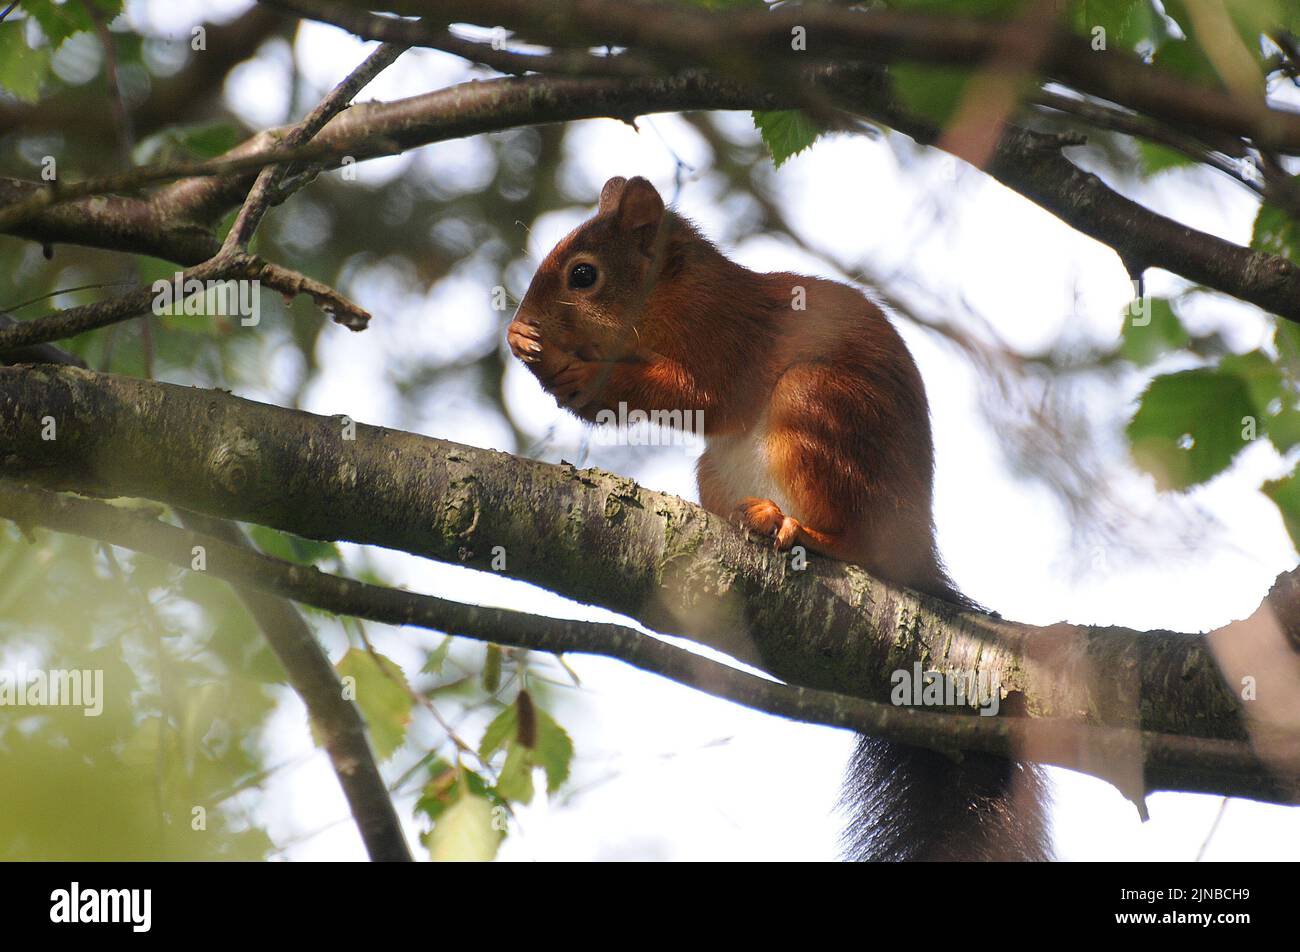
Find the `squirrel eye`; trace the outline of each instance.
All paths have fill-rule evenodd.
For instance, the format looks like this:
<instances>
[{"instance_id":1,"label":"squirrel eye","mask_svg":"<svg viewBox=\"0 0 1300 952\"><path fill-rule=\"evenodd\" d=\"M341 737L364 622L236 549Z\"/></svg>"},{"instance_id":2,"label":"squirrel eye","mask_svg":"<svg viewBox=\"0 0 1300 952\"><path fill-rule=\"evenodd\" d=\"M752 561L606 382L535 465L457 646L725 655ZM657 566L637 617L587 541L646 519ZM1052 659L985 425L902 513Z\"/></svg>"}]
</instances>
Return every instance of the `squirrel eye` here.
<instances>
[{"instance_id":1,"label":"squirrel eye","mask_svg":"<svg viewBox=\"0 0 1300 952\"><path fill-rule=\"evenodd\" d=\"M596 267L588 263L581 263L574 266L570 272L569 281L570 288L583 289L591 287L596 281L598 273Z\"/></svg>"}]
</instances>

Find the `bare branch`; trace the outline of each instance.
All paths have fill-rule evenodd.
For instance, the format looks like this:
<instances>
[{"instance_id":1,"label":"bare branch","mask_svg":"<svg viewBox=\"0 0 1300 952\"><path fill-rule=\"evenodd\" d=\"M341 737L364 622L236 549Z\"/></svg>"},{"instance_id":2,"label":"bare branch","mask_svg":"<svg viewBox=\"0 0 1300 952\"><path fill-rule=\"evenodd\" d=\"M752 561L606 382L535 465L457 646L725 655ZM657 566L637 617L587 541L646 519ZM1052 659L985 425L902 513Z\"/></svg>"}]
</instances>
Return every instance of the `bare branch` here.
<instances>
[{"instance_id":1,"label":"bare branch","mask_svg":"<svg viewBox=\"0 0 1300 952\"><path fill-rule=\"evenodd\" d=\"M336 115L379 73L399 57L408 47L398 44L382 44L328 94L306 117L282 135L285 147L293 148L306 144ZM287 170L284 164L264 167L259 174L222 246L222 253L245 251L269 205L272 193L277 190Z\"/></svg>"},{"instance_id":2,"label":"bare branch","mask_svg":"<svg viewBox=\"0 0 1300 952\"><path fill-rule=\"evenodd\" d=\"M966 672L1019 697L1034 717L1079 719L1098 727L1236 742L1250 737L1259 763L1230 782L1237 794L1289 803L1297 797L1294 745L1300 718L1285 699L1300 697L1292 615L1272 595L1254 616L1205 636L1059 624L1044 629L967 611L880 583L855 566L819 558L794 572L782 556L746 540L700 508L599 471L579 471L360 424L346 440L338 420L244 401L225 394L62 368L0 368L0 469L48 487L147 498L316 538L374 544L474 567L489 567L495 545L509 551L508 574L636 618L651 629L684 636L771 672L788 684L885 701L898 668L923 657L935 670ZM1257 680L1259 701L1246 706L1230 686L1242 670ZM1180 774L1179 788L1226 792L1221 776L1211 781ZM57 421L58 439L41 439L47 418ZM161 452L171 463L162 470L151 462ZM1039 759L1032 747L1016 756Z\"/></svg>"},{"instance_id":3,"label":"bare branch","mask_svg":"<svg viewBox=\"0 0 1300 952\"><path fill-rule=\"evenodd\" d=\"M412 625L454 635L551 653L583 653L611 657L702 691L767 713L943 751L976 750L1016 757L1030 750L1039 762L1080 770L1112 782L1123 776L1135 751L1143 764L1147 793L1176 782L1175 790L1212 783L1217 790L1242 790L1241 778L1257 769L1250 743L1093 727L1067 719L992 718L920 711L767 680L675 647L625 626L543 617L505 609L487 608L352 580L276 559L203 531L185 531L133 511L0 481L0 515L26 528L39 525L125 547L189 570L195 545L205 550L205 571L240 587L248 586L328 611L395 625ZM1285 738L1295 770L1300 771L1300 734ZM307 633L313 655L320 650ZM201 529L204 522L186 518Z\"/></svg>"},{"instance_id":4,"label":"bare branch","mask_svg":"<svg viewBox=\"0 0 1300 952\"><path fill-rule=\"evenodd\" d=\"M497 48L491 44L466 39L448 30L436 30L421 22L386 16L379 16L316 0L261 0L265 6L287 13L337 26L361 38L425 47L449 53L507 74L521 75L530 72L582 76L647 76L658 72L650 62L625 52L600 57L584 50L556 49L548 53L526 53Z\"/></svg>"},{"instance_id":5,"label":"bare branch","mask_svg":"<svg viewBox=\"0 0 1300 952\"><path fill-rule=\"evenodd\" d=\"M364 330L370 319L370 314L326 285L284 267L269 263L255 256L237 253L223 253L177 275L176 282L183 288L191 282L223 281L235 279L256 280L289 297L304 293L310 295L321 309L336 321L352 330ZM152 286L141 286L110 299L66 309L46 316L0 328L0 356L21 348L71 337L83 332L107 326L150 312L157 298L157 293Z\"/></svg>"},{"instance_id":6,"label":"bare branch","mask_svg":"<svg viewBox=\"0 0 1300 952\"><path fill-rule=\"evenodd\" d=\"M231 582L286 671L291 686L302 699L341 786L370 859L374 861L412 861L412 857L399 819L369 744L364 722L357 708L346 699L341 680L301 613L288 601L217 572L212 573ZM183 510L177 512L183 524L207 545L255 559L261 557L235 523ZM100 513L86 510L82 514L92 525ZM55 506L53 498L44 500Z\"/></svg>"},{"instance_id":7,"label":"bare branch","mask_svg":"<svg viewBox=\"0 0 1300 952\"><path fill-rule=\"evenodd\" d=\"M322 155L368 158L439 141L526 125L603 116L629 120L646 113L703 109L774 109L797 104L783 93L761 93L698 71L649 79L530 77L472 82L390 103L362 103L338 115L314 140ZM1159 215L1122 196L1092 174L1085 173L1061 154L1062 139L1011 127L999 143L987 172L1086 234L1116 249L1132 273L1156 266L1237 297L1287 319L1300 321L1300 267L1278 256L1245 248ZM215 242L207 225L242 200L248 186L246 175L211 175L176 182L147 199L81 200L43 211L13 232L42 241L64 241L141 251L188 263L212 255ZM927 144L937 143L940 130L897 109L877 72L829 67L809 70L805 79L822 85L841 104ZM257 154L266 138L243 144L225 158Z\"/></svg>"}]
</instances>

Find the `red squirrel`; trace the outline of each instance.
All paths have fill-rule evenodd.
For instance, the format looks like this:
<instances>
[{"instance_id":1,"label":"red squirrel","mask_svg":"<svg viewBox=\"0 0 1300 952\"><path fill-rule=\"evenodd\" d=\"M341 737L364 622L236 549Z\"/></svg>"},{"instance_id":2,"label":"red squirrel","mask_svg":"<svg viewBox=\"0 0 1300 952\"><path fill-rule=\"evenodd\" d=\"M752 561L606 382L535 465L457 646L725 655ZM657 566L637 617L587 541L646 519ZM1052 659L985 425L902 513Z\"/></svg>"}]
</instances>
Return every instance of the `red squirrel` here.
<instances>
[{"instance_id":1,"label":"red squirrel","mask_svg":"<svg viewBox=\"0 0 1300 952\"><path fill-rule=\"evenodd\" d=\"M689 221L670 210L649 180L614 177L603 186L596 215L560 241L541 264L506 334L510 348L563 407L591 422L604 409L699 411L707 446L697 465L700 504L786 549L796 545L835 559L856 563L878 576L949 601L971 605L951 584L938 554L932 512L934 458L927 400L921 376L902 338L879 308L858 290L838 282L788 273L756 273L730 260ZM941 754L860 737L845 798L856 815L844 839L849 857L857 859L1045 859L1048 853L1037 770L996 758L967 755L960 764Z\"/></svg>"}]
</instances>

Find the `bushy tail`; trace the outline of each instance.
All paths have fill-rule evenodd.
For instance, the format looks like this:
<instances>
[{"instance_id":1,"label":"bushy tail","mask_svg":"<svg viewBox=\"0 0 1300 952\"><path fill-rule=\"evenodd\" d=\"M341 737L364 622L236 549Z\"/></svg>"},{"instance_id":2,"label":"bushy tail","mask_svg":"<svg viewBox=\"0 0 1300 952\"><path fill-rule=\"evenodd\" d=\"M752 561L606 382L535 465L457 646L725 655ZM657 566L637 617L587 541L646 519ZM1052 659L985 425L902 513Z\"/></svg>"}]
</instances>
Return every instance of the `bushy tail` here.
<instances>
[{"instance_id":1,"label":"bushy tail","mask_svg":"<svg viewBox=\"0 0 1300 952\"><path fill-rule=\"evenodd\" d=\"M1051 858L1046 819L1046 784L1041 768L986 754L967 751L959 762L942 753L860 736L847 775L842 805L850 820L843 839L846 858L856 861L1045 861Z\"/></svg>"}]
</instances>

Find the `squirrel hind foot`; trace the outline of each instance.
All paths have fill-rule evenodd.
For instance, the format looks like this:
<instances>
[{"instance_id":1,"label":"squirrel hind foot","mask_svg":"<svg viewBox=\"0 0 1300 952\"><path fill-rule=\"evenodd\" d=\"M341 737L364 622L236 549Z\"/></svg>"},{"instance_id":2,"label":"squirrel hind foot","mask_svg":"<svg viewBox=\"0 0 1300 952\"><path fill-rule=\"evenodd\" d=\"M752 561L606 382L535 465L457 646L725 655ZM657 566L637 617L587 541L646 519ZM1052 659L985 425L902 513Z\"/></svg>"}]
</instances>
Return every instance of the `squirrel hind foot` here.
<instances>
[{"instance_id":1,"label":"squirrel hind foot","mask_svg":"<svg viewBox=\"0 0 1300 952\"><path fill-rule=\"evenodd\" d=\"M733 520L746 530L766 539L772 539L777 550L785 551L791 548L799 538L802 528L801 524L794 518L785 514L773 500L753 497L746 497L739 502L733 511Z\"/></svg>"}]
</instances>

